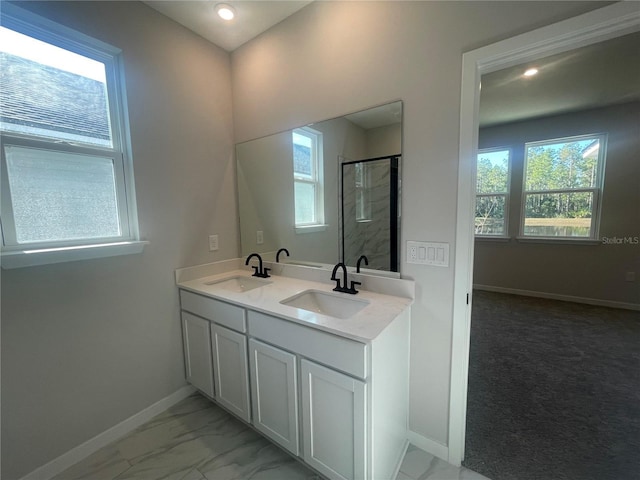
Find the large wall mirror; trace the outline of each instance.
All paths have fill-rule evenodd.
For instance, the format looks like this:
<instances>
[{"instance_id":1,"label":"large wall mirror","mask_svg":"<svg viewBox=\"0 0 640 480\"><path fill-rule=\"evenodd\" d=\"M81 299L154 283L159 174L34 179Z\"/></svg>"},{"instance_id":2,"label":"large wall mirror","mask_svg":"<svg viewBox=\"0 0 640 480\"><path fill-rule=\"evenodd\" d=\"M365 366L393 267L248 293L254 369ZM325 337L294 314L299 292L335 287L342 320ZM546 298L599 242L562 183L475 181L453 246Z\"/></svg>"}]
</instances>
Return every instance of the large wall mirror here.
<instances>
[{"instance_id":1,"label":"large wall mirror","mask_svg":"<svg viewBox=\"0 0 640 480\"><path fill-rule=\"evenodd\" d=\"M273 261L279 248L286 248L291 255L283 261L304 265L325 267L343 261L349 266L354 266L361 255L367 256L369 265L362 264L368 273L399 272L400 178L402 147L402 102L398 101L359 112L315 123L236 145L237 173L240 219L241 251L243 256L256 252Z\"/></svg>"}]
</instances>

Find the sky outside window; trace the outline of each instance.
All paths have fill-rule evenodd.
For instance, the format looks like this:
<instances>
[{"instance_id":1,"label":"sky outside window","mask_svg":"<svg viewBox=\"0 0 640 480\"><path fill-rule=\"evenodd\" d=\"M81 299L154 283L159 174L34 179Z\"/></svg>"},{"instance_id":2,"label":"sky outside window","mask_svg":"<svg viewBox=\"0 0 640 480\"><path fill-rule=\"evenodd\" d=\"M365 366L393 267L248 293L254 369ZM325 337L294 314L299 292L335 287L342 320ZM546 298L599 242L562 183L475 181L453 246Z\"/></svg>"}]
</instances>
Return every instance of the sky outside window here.
<instances>
[{"instance_id":1,"label":"sky outside window","mask_svg":"<svg viewBox=\"0 0 640 480\"><path fill-rule=\"evenodd\" d=\"M17 56L42 64L66 71L105 83L106 81L104 64L84 56L69 51L11 30L4 27L0 27L0 51Z\"/></svg>"}]
</instances>

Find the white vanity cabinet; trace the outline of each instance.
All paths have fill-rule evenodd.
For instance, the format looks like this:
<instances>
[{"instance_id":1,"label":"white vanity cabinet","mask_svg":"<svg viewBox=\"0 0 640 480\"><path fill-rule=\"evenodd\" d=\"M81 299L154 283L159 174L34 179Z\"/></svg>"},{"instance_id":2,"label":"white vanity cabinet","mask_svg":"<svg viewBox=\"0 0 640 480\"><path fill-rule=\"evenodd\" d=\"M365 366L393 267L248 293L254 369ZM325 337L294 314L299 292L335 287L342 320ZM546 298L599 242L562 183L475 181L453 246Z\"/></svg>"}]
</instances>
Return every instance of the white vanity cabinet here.
<instances>
[{"instance_id":1,"label":"white vanity cabinet","mask_svg":"<svg viewBox=\"0 0 640 480\"><path fill-rule=\"evenodd\" d=\"M251 394L253 410L253 423L256 428L277 443L295 455L299 455L298 393L296 358L293 354L263 343L254 339L249 339L251 382Z\"/></svg>"},{"instance_id":2,"label":"white vanity cabinet","mask_svg":"<svg viewBox=\"0 0 640 480\"><path fill-rule=\"evenodd\" d=\"M212 346L215 389L215 398L224 406L239 417L248 422L250 421L249 397L249 386L247 362L247 340L245 335L233 331L214 323L211 327L211 338Z\"/></svg>"},{"instance_id":3,"label":"white vanity cabinet","mask_svg":"<svg viewBox=\"0 0 640 480\"><path fill-rule=\"evenodd\" d=\"M180 289L180 297L184 330L184 340L185 360L187 367L187 381L204 393L215 399L227 409L245 421L250 422L249 384L247 358L246 312L243 308Z\"/></svg>"},{"instance_id":4,"label":"white vanity cabinet","mask_svg":"<svg viewBox=\"0 0 640 480\"><path fill-rule=\"evenodd\" d=\"M200 390L211 397L214 397L213 371L212 364L212 356L210 336L210 322L187 312L182 312L182 322L184 346L186 377L187 381Z\"/></svg>"},{"instance_id":5,"label":"white vanity cabinet","mask_svg":"<svg viewBox=\"0 0 640 480\"><path fill-rule=\"evenodd\" d=\"M304 460L317 470L332 479L352 480L365 478L366 458L366 384L349 376L306 360L302 358L301 363Z\"/></svg>"},{"instance_id":6,"label":"white vanity cabinet","mask_svg":"<svg viewBox=\"0 0 640 480\"><path fill-rule=\"evenodd\" d=\"M205 295L181 288L180 293L187 378L190 383L279 445L331 480L378 480L394 478L408 442L407 437L410 310L405 303L395 309L383 327L371 336L357 335L361 331L371 331L363 321L377 322L377 316L359 317L357 331L348 335L335 328L329 330L304 319L286 317L279 303L271 305L267 293L248 297L246 306L235 296L234 304ZM394 300L379 299L380 309L388 311Z\"/></svg>"},{"instance_id":7,"label":"white vanity cabinet","mask_svg":"<svg viewBox=\"0 0 640 480\"><path fill-rule=\"evenodd\" d=\"M295 418L295 408L302 412L299 433L303 460L331 480L393 479L407 441L409 315L407 310L370 343L363 343L269 315L249 310L247 318L250 348L252 383L252 400L254 404L254 425L263 431L257 423L256 402L263 406L278 402L280 410L273 416L289 427L295 422L284 423L284 418ZM284 368L285 359L288 366L295 359L299 382L297 404L294 396L283 394L287 389L283 387L265 389L255 384L254 365L273 363L270 369L264 368L258 378L264 384L284 385L285 376L291 377L293 367ZM254 360L255 351L263 353L268 360ZM288 439L295 438L289 432Z\"/></svg>"}]
</instances>

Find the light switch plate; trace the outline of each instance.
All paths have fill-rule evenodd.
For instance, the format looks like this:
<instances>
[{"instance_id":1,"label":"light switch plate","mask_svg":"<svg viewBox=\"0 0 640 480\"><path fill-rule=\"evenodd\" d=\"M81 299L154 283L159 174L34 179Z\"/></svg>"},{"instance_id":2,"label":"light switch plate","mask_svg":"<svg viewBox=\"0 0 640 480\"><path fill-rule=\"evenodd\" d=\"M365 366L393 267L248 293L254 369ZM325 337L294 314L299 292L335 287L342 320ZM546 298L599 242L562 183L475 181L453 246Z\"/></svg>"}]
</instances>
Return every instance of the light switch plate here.
<instances>
[{"instance_id":1,"label":"light switch plate","mask_svg":"<svg viewBox=\"0 0 640 480\"><path fill-rule=\"evenodd\" d=\"M449 244L447 243L424 242L418 241L407 241L407 263L435 266L448 267L449 263Z\"/></svg>"},{"instance_id":2,"label":"light switch plate","mask_svg":"<svg viewBox=\"0 0 640 480\"><path fill-rule=\"evenodd\" d=\"M210 235L209 238L209 251L216 251L219 249L218 236L219 235Z\"/></svg>"}]
</instances>

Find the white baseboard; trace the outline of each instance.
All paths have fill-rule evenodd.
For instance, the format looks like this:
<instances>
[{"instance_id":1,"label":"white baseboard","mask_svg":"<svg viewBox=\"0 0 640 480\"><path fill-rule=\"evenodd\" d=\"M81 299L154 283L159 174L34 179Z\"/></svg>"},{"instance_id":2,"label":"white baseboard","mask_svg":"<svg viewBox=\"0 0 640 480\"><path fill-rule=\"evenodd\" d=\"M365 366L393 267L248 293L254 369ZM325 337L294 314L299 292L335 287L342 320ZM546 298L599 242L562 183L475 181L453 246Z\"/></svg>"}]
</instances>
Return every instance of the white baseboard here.
<instances>
[{"instance_id":1,"label":"white baseboard","mask_svg":"<svg viewBox=\"0 0 640 480\"><path fill-rule=\"evenodd\" d=\"M408 431L408 439L410 443L419 448L443 460L448 462L448 446L442 444L426 437L413 431Z\"/></svg>"},{"instance_id":2,"label":"white baseboard","mask_svg":"<svg viewBox=\"0 0 640 480\"><path fill-rule=\"evenodd\" d=\"M543 292L518 289L474 284L473 288L478 290L526 296L572 302L592 305L609 307L640 311L640 304L613 301L600 299L596 299L558 294Z\"/></svg>"},{"instance_id":3,"label":"white baseboard","mask_svg":"<svg viewBox=\"0 0 640 480\"><path fill-rule=\"evenodd\" d=\"M21 480L48 480L112 442L120 438L149 420L195 392L194 387L186 386L155 403L134 415L110 428L24 476Z\"/></svg>"}]
</instances>

